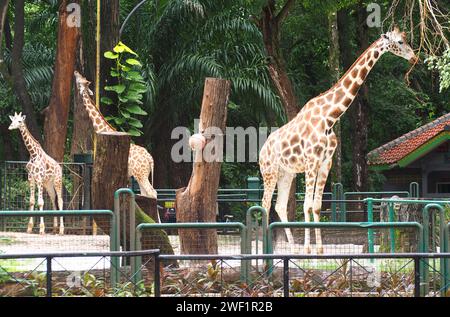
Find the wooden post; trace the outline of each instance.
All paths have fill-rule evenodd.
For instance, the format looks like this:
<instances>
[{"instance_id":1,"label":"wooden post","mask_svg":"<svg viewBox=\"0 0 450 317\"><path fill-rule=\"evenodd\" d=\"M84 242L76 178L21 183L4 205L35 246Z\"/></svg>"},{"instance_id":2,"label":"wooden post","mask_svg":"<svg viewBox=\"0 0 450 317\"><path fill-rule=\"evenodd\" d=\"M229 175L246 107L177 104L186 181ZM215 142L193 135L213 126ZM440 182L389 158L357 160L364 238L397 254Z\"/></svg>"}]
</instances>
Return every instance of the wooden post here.
<instances>
[{"instance_id":1,"label":"wooden post","mask_svg":"<svg viewBox=\"0 0 450 317\"><path fill-rule=\"evenodd\" d=\"M177 190L176 198L177 222L216 222L216 208L217 194L219 183L221 162L223 154L223 136L226 126L226 122L228 99L230 91L230 82L222 79L208 78L205 81L204 93L201 111L199 132L203 134L206 138L206 144L203 150L196 152L196 159L193 165L193 171L188 186ZM216 230L212 229L210 230L179 230L181 248L181 252L185 254L212 254L217 253L217 237Z\"/></svg>"},{"instance_id":2,"label":"wooden post","mask_svg":"<svg viewBox=\"0 0 450 317\"><path fill-rule=\"evenodd\" d=\"M119 132L105 132L103 133L98 133L96 139L97 144L96 147L97 152L95 158L93 169L92 184L92 209L96 210L101 209L113 210L114 206L114 194L117 189L127 187L128 181L128 156L130 144L130 137L127 133ZM105 232L109 233L109 224L96 218L95 219L97 226Z\"/></svg>"}]
</instances>

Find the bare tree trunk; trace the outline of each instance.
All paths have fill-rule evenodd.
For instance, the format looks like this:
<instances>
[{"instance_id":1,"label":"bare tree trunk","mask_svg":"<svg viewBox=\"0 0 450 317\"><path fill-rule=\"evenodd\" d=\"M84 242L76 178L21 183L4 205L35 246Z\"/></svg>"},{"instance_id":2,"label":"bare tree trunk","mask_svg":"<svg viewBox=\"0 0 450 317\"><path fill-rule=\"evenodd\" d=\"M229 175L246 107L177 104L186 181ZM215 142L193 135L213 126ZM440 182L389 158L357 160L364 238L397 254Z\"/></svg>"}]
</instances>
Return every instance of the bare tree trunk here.
<instances>
[{"instance_id":1,"label":"bare tree trunk","mask_svg":"<svg viewBox=\"0 0 450 317\"><path fill-rule=\"evenodd\" d=\"M94 163L92 181L92 209L114 210L114 194L117 189L127 187L128 183L128 157L130 142L130 135L120 132L110 132L108 133L101 133L97 134L97 149ZM101 223L96 220L98 225L104 232L109 232L108 224Z\"/></svg>"},{"instance_id":2,"label":"bare tree trunk","mask_svg":"<svg viewBox=\"0 0 450 317\"><path fill-rule=\"evenodd\" d=\"M84 106L83 101L79 92L76 84L74 83L74 94L73 101L74 99L73 118L73 131L71 149L71 156L82 153L84 154L92 152L93 146L93 127L87 112ZM83 41L84 40L80 39L79 44L77 58L76 68L83 74L85 73L83 65L84 65L83 56Z\"/></svg>"},{"instance_id":3,"label":"bare tree trunk","mask_svg":"<svg viewBox=\"0 0 450 317\"><path fill-rule=\"evenodd\" d=\"M355 100L351 113L352 122L352 126L354 130L352 143L353 151L353 183L356 191L367 191L368 187L368 168L366 156L367 156L368 128L369 102L368 101L368 87L364 84L361 88L360 92ZM359 3L357 9L357 40L360 51L364 51L368 46L368 27L366 22L367 12L362 3Z\"/></svg>"},{"instance_id":4,"label":"bare tree trunk","mask_svg":"<svg viewBox=\"0 0 450 317\"><path fill-rule=\"evenodd\" d=\"M288 0L279 12L276 14L276 0L268 0L266 5L263 7L261 17L257 24L262 32L266 53L269 57L268 62L269 74L282 103L288 121L292 120L298 113L298 101L291 81L286 70L286 64L282 54L280 46L281 28L281 24L288 15L295 1L293 0ZM292 183L287 208L289 222L295 220L296 208L296 180L294 179Z\"/></svg>"},{"instance_id":5,"label":"bare tree trunk","mask_svg":"<svg viewBox=\"0 0 450 317\"><path fill-rule=\"evenodd\" d=\"M73 75L76 59L77 49L79 37L79 28L73 25L68 23L69 13L66 8L69 3L69 0L62 0L59 7L58 40L52 91L49 105L45 112L46 114L44 126L45 151L52 157L59 162L63 161L66 140L68 119L70 107L70 99ZM71 4L73 2L77 3L78 1L70 0Z\"/></svg>"},{"instance_id":6,"label":"bare tree trunk","mask_svg":"<svg viewBox=\"0 0 450 317\"><path fill-rule=\"evenodd\" d=\"M201 159L193 164L193 171L188 186L177 190L176 196L177 222L216 222L216 209L217 193L219 185L221 160L209 159L205 156L207 153L214 152L216 159L218 154L223 152L223 135L217 135L215 131L211 131L212 135L208 140ZM224 133L226 126L227 108L230 89L230 82L222 79L206 78L200 119L203 129L214 128L219 128ZM217 238L216 230L179 230L182 253L189 254L214 254L218 252ZM214 151L208 151L208 147L214 146ZM201 153L197 152L198 157Z\"/></svg>"},{"instance_id":7,"label":"bare tree trunk","mask_svg":"<svg viewBox=\"0 0 450 317\"><path fill-rule=\"evenodd\" d=\"M338 21L336 12L332 12L328 17L329 24L330 38L329 59L329 63L332 80L333 84L339 80L341 75L340 70L340 56ZM342 166L341 162L342 158L341 137L341 124L339 120L335 125L333 129L337 137L337 147L333 159L333 167L331 171L331 179L333 183L342 183Z\"/></svg>"},{"instance_id":8,"label":"bare tree trunk","mask_svg":"<svg viewBox=\"0 0 450 317\"><path fill-rule=\"evenodd\" d=\"M11 70L13 78L13 83L15 92L22 106L23 113L27 116L27 124L31 133L41 145L42 143L42 139L39 127L38 128L37 120L30 96L29 96L23 74L22 57L22 52L24 44L24 0L17 0L15 3L15 12L14 35L12 54L12 63Z\"/></svg>"}]
</instances>

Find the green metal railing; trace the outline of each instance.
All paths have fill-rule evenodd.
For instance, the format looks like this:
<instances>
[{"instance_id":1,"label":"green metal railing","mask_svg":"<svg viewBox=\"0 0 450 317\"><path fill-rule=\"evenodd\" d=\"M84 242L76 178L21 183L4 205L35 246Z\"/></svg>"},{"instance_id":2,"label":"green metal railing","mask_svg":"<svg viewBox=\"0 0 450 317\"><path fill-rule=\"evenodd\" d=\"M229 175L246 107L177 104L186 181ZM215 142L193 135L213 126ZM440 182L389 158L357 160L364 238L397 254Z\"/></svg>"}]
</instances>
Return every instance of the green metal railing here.
<instances>
[{"instance_id":1,"label":"green metal railing","mask_svg":"<svg viewBox=\"0 0 450 317\"><path fill-rule=\"evenodd\" d=\"M248 232L247 228L244 224L237 222L227 222L225 223L150 223L146 223L140 224L136 227L135 250L141 250L142 246L141 244L142 234L143 230L153 230L176 229L201 229L199 230L208 229L238 229L240 236L240 254L248 254L247 246L248 246L247 240ZM137 257L133 267L132 265L134 281L136 282L142 279L140 267L142 266L142 261L141 257ZM249 262L245 260L241 266L241 280L246 282L249 272Z\"/></svg>"},{"instance_id":2,"label":"green metal railing","mask_svg":"<svg viewBox=\"0 0 450 317\"><path fill-rule=\"evenodd\" d=\"M262 253L264 253L266 249L267 238L268 222L268 218L266 210L262 207L258 206L253 206L247 210L246 215L247 236L246 239L247 243L246 250L248 254L252 254L252 233L254 228L256 232L255 240L256 242L256 254L258 254L259 234L259 229L261 228L262 234ZM252 219L253 216L258 215L259 212L261 216L261 227L260 228L258 222L258 218L255 223ZM257 224L256 229L253 225L256 223Z\"/></svg>"},{"instance_id":3,"label":"green metal railing","mask_svg":"<svg viewBox=\"0 0 450 317\"><path fill-rule=\"evenodd\" d=\"M32 211L31 210L23 211L9 211L2 210L0 213L0 218L3 219L6 217L43 217L47 216L54 217L82 216L106 216L110 217L110 252L119 251L118 234L116 223L117 217L112 211L108 210L66 210L62 211L56 210L46 210L40 211L36 210ZM118 258L111 259L112 264L111 273L111 282L113 288L116 284L119 277L119 273Z\"/></svg>"}]
</instances>

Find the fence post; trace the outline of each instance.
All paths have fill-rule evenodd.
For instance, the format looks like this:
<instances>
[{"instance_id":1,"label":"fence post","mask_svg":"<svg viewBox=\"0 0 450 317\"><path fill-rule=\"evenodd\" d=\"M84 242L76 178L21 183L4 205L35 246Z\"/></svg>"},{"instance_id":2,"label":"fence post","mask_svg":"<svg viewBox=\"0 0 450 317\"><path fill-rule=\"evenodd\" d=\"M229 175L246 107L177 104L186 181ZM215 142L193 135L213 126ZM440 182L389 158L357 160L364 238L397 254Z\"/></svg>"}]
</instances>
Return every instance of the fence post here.
<instances>
[{"instance_id":1,"label":"fence post","mask_svg":"<svg viewBox=\"0 0 450 317\"><path fill-rule=\"evenodd\" d=\"M414 259L414 296L416 297L420 297L421 295L421 271L420 258L417 256L415 256Z\"/></svg>"},{"instance_id":2,"label":"fence post","mask_svg":"<svg viewBox=\"0 0 450 317\"><path fill-rule=\"evenodd\" d=\"M160 281L161 283L160 276L160 252L159 252L155 254L155 260L154 273L155 271L154 278L154 289L155 297L159 297L161 296L160 289Z\"/></svg>"},{"instance_id":3,"label":"fence post","mask_svg":"<svg viewBox=\"0 0 450 317\"><path fill-rule=\"evenodd\" d=\"M52 257L46 257L47 274L46 275L46 289L47 293L46 296L48 297L52 297Z\"/></svg>"},{"instance_id":4,"label":"fence post","mask_svg":"<svg viewBox=\"0 0 450 317\"><path fill-rule=\"evenodd\" d=\"M395 253L395 232L394 228L390 228L390 237L391 253ZM394 222L394 208L393 203L388 203L389 218L389 222Z\"/></svg>"},{"instance_id":5,"label":"fence post","mask_svg":"<svg viewBox=\"0 0 450 317\"><path fill-rule=\"evenodd\" d=\"M374 244L373 229L368 228L368 252L370 253L374 253ZM373 202L372 198L368 198L367 200L368 216L368 221L369 223L373 223Z\"/></svg>"},{"instance_id":6,"label":"fence post","mask_svg":"<svg viewBox=\"0 0 450 317\"><path fill-rule=\"evenodd\" d=\"M283 260L283 283L284 297L289 297L289 258L285 257Z\"/></svg>"},{"instance_id":7,"label":"fence post","mask_svg":"<svg viewBox=\"0 0 450 317\"><path fill-rule=\"evenodd\" d=\"M260 179L257 177L248 177L247 180L247 189L249 190L248 193L248 198L251 200L258 200L261 198L260 195Z\"/></svg>"}]
</instances>

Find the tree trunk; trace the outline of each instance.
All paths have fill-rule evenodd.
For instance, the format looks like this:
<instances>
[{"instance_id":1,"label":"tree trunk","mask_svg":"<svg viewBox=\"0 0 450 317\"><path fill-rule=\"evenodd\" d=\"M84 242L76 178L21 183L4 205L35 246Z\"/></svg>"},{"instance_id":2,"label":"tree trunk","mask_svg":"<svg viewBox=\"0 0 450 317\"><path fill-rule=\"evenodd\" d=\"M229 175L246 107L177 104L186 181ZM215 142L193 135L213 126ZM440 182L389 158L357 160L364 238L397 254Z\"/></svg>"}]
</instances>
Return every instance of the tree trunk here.
<instances>
[{"instance_id":1,"label":"tree trunk","mask_svg":"<svg viewBox=\"0 0 450 317\"><path fill-rule=\"evenodd\" d=\"M46 152L58 162L62 162L64 158L64 153L66 140L68 119L70 107L70 99L73 75L76 59L79 36L79 28L68 23L69 13L66 8L69 3L69 0L63 0L60 4L59 11L58 34L55 68L51 94L49 106L46 110L46 115L44 125L44 130L45 148ZM71 3L79 1L70 0Z\"/></svg>"},{"instance_id":2,"label":"tree trunk","mask_svg":"<svg viewBox=\"0 0 450 317\"><path fill-rule=\"evenodd\" d=\"M74 82L74 94L73 101L74 99L73 118L73 131L71 149L71 156L73 157L74 154L83 154L92 153L93 145L93 129L91 121L86 110L84 106L83 101L78 89L78 86ZM77 57L77 64L76 68L83 74L84 74L83 48L83 41L84 40L80 39Z\"/></svg>"},{"instance_id":3,"label":"tree trunk","mask_svg":"<svg viewBox=\"0 0 450 317\"><path fill-rule=\"evenodd\" d=\"M37 120L30 96L29 96L24 78L22 62L22 52L24 44L24 0L17 0L15 3L14 39L12 53L12 63L11 70L13 78L13 85L17 97L22 106L22 111L27 117L27 125L31 133L41 145L42 143L42 139L39 127L38 128Z\"/></svg>"},{"instance_id":4,"label":"tree trunk","mask_svg":"<svg viewBox=\"0 0 450 317\"><path fill-rule=\"evenodd\" d=\"M276 0L268 0L266 6L263 7L261 19L258 22L258 24L263 36L264 44L268 58L268 64L269 74L282 103L288 121L292 120L298 113L298 101L291 81L286 70L286 64L281 52L280 43L281 34L280 29L281 24L287 16L295 1L293 0L288 0L277 15L276 12ZM292 183L287 207L288 217L289 221L294 221L296 213L296 180L294 179Z\"/></svg>"},{"instance_id":5,"label":"tree trunk","mask_svg":"<svg viewBox=\"0 0 450 317\"><path fill-rule=\"evenodd\" d=\"M214 153L216 158L223 153L223 135L217 135L224 133L226 126L226 121L228 100L230 91L230 82L222 79L206 78L200 118L201 124L199 131L206 131L207 143L203 151L194 153L198 159L193 165L193 171L188 186L177 190L176 197L177 222L216 222L217 197L217 193L219 185L221 161L209 157L208 153ZM215 254L218 252L217 235L215 230L179 230L181 246L181 252L187 254ZM212 131L210 137L207 128L220 128L222 132ZM214 150L210 149L214 146Z\"/></svg>"},{"instance_id":6,"label":"tree trunk","mask_svg":"<svg viewBox=\"0 0 450 317\"><path fill-rule=\"evenodd\" d=\"M117 189L127 187L128 183L128 156L130 144L130 137L127 133L117 132L110 132L108 133L101 133L97 134L96 155L94 161L92 181L92 209L99 209L114 210L114 194ZM99 227L105 232L109 232L109 225L95 219Z\"/></svg>"},{"instance_id":7,"label":"tree trunk","mask_svg":"<svg viewBox=\"0 0 450 317\"><path fill-rule=\"evenodd\" d=\"M341 75L340 71L339 46L339 34L337 16L337 12L332 12L328 17L329 24L330 38L329 59L329 63L332 81L333 84L339 80ZM331 171L331 179L332 183L342 183L342 166L341 162L342 158L341 139L341 125L340 121L337 121L333 129L336 135L337 139L337 147L333 159L333 167Z\"/></svg>"},{"instance_id":8,"label":"tree trunk","mask_svg":"<svg viewBox=\"0 0 450 317\"><path fill-rule=\"evenodd\" d=\"M355 100L351 113L352 125L354 133L352 133L353 161L353 183L356 191L368 191L368 170L367 159L368 125L369 106L368 97L368 88L366 84L364 84ZM357 41L360 51L364 51L368 46L368 27L366 22L367 14L365 7L359 2L357 10Z\"/></svg>"}]
</instances>

